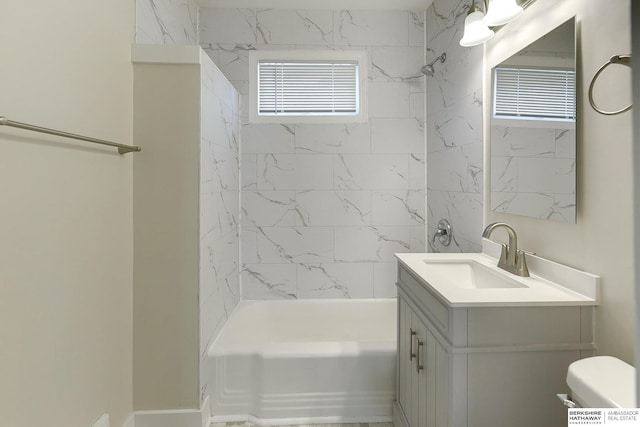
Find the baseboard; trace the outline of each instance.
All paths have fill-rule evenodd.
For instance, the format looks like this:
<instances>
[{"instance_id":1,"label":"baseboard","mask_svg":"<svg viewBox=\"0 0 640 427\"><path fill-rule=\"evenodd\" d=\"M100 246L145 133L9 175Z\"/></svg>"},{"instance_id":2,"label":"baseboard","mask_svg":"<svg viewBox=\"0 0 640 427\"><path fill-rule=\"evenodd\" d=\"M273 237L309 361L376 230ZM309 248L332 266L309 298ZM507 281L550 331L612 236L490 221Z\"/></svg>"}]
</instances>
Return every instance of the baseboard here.
<instances>
[{"instance_id":1,"label":"baseboard","mask_svg":"<svg viewBox=\"0 0 640 427\"><path fill-rule=\"evenodd\" d=\"M210 423L210 411L209 400L207 396L201 409L183 410L138 411L134 412L133 416L134 420L130 426L128 420L126 427L208 427Z\"/></svg>"},{"instance_id":2,"label":"baseboard","mask_svg":"<svg viewBox=\"0 0 640 427\"><path fill-rule=\"evenodd\" d=\"M409 427L409 425L404 414L397 401L394 401L393 406L393 421L394 427Z\"/></svg>"},{"instance_id":3,"label":"baseboard","mask_svg":"<svg viewBox=\"0 0 640 427\"><path fill-rule=\"evenodd\" d=\"M132 413L123 425L123 427L135 427L135 415L136 414Z\"/></svg>"}]
</instances>

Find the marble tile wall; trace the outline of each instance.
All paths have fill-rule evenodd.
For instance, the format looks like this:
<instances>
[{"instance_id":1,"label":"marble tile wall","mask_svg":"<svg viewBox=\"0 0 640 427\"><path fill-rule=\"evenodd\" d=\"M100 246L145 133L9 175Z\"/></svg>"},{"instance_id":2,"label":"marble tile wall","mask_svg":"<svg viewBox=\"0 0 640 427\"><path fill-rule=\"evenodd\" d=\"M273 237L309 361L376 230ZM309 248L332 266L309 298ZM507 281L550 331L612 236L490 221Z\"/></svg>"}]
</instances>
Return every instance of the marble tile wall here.
<instances>
[{"instance_id":1,"label":"marble tile wall","mask_svg":"<svg viewBox=\"0 0 640 427\"><path fill-rule=\"evenodd\" d=\"M206 351L219 332L240 299L239 280L239 132L239 100L237 92L212 61L204 57L201 66L201 101L200 202L200 353L201 360L200 379L201 402L208 393L207 379L211 378L206 361Z\"/></svg>"},{"instance_id":2,"label":"marble tile wall","mask_svg":"<svg viewBox=\"0 0 640 427\"><path fill-rule=\"evenodd\" d=\"M575 129L559 128L532 128L524 126L500 126L492 125L491 130L491 209L495 211L530 216L536 218L574 223L576 215L576 168Z\"/></svg>"},{"instance_id":3,"label":"marble tile wall","mask_svg":"<svg viewBox=\"0 0 640 427\"><path fill-rule=\"evenodd\" d=\"M365 11L229 9L200 8L200 44L242 95L241 198L241 265L242 297L249 299L341 298L389 297L395 295L395 252L425 251L425 131L424 78L419 71L424 61L424 12L398 11ZM260 49L305 49L366 50L369 62L369 122L350 124L251 124L246 121L248 85L248 53Z\"/></svg>"},{"instance_id":4,"label":"marble tile wall","mask_svg":"<svg viewBox=\"0 0 640 427\"><path fill-rule=\"evenodd\" d=\"M449 220L453 229L453 240L448 247L442 246L437 240L435 244L428 238L430 250L436 252L480 252L483 215L483 156L482 89L483 47L465 48L459 45L470 2L465 0L435 0L426 13L426 41L427 63L431 61L443 52L447 54L446 62L434 64L435 75L426 79L427 103L427 216L428 236L433 236L437 222L442 218Z\"/></svg>"},{"instance_id":5,"label":"marble tile wall","mask_svg":"<svg viewBox=\"0 0 640 427\"><path fill-rule=\"evenodd\" d=\"M198 28L198 5L196 0L136 0L136 26L135 43L140 44L185 45L192 45L197 44Z\"/></svg>"}]
</instances>

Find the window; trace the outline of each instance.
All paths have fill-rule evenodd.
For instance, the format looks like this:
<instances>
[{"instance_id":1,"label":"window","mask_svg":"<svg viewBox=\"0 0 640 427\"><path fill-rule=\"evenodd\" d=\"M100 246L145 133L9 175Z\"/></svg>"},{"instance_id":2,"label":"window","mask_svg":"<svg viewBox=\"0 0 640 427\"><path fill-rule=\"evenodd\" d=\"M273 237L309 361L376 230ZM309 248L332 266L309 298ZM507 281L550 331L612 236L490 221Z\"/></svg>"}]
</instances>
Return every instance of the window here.
<instances>
[{"instance_id":1,"label":"window","mask_svg":"<svg viewBox=\"0 0 640 427\"><path fill-rule=\"evenodd\" d=\"M250 85L250 122L357 122L366 120L364 95L366 79L365 53L361 52L350 52L322 51L300 52L292 51L286 52L263 51L250 53L251 80Z\"/></svg>"},{"instance_id":2,"label":"window","mask_svg":"<svg viewBox=\"0 0 640 427\"><path fill-rule=\"evenodd\" d=\"M571 69L552 69L530 68L499 67L494 70L494 91L493 114L494 118L513 119L554 120L559 121L575 121L576 109L575 84L575 71Z\"/></svg>"}]
</instances>

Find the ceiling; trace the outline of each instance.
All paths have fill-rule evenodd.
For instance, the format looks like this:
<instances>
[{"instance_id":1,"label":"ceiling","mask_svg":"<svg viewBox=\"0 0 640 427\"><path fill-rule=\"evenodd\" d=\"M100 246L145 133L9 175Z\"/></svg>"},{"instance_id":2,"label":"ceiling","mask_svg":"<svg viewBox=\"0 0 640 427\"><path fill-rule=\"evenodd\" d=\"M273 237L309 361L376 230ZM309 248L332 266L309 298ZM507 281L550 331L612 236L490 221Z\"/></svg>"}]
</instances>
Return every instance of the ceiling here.
<instances>
[{"instance_id":1,"label":"ceiling","mask_svg":"<svg viewBox=\"0 0 640 427\"><path fill-rule=\"evenodd\" d=\"M197 0L200 6L206 7L235 8L296 9L305 9L370 10L426 10L434 0Z\"/></svg>"}]
</instances>

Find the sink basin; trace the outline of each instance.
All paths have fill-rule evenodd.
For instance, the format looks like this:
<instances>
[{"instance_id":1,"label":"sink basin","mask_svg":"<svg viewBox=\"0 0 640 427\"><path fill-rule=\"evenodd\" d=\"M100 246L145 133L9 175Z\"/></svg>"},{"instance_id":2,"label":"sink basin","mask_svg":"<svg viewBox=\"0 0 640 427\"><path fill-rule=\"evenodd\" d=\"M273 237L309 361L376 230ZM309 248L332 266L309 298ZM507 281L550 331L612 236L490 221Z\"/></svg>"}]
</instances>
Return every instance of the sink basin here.
<instances>
[{"instance_id":1,"label":"sink basin","mask_svg":"<svg viewBox=\"0 0 640 427\"><path fill-rule=\"evenodd\" d=\"M527 286L509 277L507 272L502 273L471 259L466 260L426 260L422 261L428 266L428 272L430 276L433 275L435 279L448 282L452 285L465 289L484 289L507 288L526 288Z\"/></svg>"}]
</instances>

